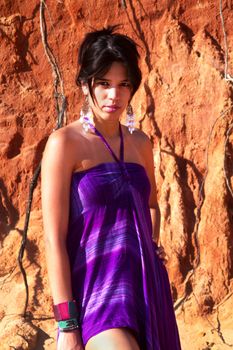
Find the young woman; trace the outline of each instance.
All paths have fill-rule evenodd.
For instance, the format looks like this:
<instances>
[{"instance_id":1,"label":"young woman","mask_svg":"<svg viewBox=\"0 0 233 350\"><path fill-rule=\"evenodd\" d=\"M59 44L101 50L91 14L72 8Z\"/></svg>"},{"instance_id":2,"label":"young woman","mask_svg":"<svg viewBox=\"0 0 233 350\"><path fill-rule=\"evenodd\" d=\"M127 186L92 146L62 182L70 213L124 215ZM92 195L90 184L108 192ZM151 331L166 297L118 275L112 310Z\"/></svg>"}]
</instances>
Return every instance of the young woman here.
<instances>
[{"instance_id":1,"label":"young woman","mask_svg":"<svg viewBox=\"0 0 233 350\"><path fill-rule=\"evenodd\" d=\"M130 102L141 81L141 73L137 63L139 57L135 43L127 36L115 33L115 26L87 34L80 48L79 55L80 68L76 80L82 90L85 102L80 119L55 132L49 137L44 154L42 165L42 203L47 255L48 270L54 304L54 312L59 328L57 350L181 350L166 270L164 264L164 250L158 247L160 214L157 202L153 159L151 142L143 132L134 128L132 110ZM125 110L127 114L127 126L123 126L120 122Z\"/></svg>"}]
</instances>

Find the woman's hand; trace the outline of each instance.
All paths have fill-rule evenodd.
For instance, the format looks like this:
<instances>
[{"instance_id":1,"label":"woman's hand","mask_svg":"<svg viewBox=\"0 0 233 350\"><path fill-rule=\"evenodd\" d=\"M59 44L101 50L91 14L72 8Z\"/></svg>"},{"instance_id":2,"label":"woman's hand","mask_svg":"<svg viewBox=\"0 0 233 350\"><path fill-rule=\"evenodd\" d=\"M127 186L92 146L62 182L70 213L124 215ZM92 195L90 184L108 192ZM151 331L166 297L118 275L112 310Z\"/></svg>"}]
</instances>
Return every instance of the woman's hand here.
<instances>
[{"instance_id":1,"label":"woman's hand","mask_svg":"<svg viewBox=\"0 0 233 350\"><path fill-rule=\"evenodd\" d=\"M158 256L163 262L165 264L167 263L168 259L168 258L163 246L161 244L156 250L156 252Z\"/></svg>"},{"instance_id":2,"label":"woman's hand","mask_svg":"<svg viewBox=\"0 0 233 350\"><path fill-rule=\"evenodd\" d=\"M61 332L59 333L59 337L57 343L57 350L84 350L84 348L80 334L81 333L77 330L69 332Z\"/></svg>"}]
</instances>

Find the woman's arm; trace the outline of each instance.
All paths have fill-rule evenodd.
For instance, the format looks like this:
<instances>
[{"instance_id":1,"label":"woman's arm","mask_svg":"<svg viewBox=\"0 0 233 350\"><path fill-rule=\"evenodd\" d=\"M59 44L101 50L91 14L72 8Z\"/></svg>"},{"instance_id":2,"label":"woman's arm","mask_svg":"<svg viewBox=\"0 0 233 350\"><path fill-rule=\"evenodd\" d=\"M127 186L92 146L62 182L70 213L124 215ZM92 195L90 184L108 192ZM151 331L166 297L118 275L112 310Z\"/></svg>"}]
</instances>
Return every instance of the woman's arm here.
<instances>
[{"instance_id":1,"label":"woman's arm","mask_svg":"<svg viewBox=\"0 0 233 350\"><path fill-rule=\"evenodd\" d=\"M158 257L162 260L165 265L167 261L167 256L162 245L160 243L160 222L161 218L160 211L157 199L157 192L155 179L154 168L153 150L152 147L150 140L149 141L148 137L145 143L145 151L146 167L151 186L151 190L149 202L152 222L152 231L153 239L157 245L158 247L156 251Z\"/></svg>"},{"instance_id":2,"label":"woman's arm","mask_svg":"<svg viewBox=\"0 0 233 350\"><path fill-rule=\"evenodd\" d=\"M62 302L73 300L71 285L70 269L68 256L66 248L66 240L68 224L69 208L70 183L73 165L71 145L65 132L60 130L50 136L45 149L42 162L42 208L44 228L47 266L50 284L54 304L58 304ZM63 335L62 338L66 338L66 341L60 349L71 349L76 342L77 349L81 349L81 340L79 332L75 332ZM72 338L70 348L67 342L68 338Z\"/></svg>"},{"instance_id":3,"label":"woman's arm","mask_svg":"<svg viewBox=\"0 0 233 350\"><path fill-rule=\"evenodd\" d=\"M154 170L154 163L152 146L150 141L148 137L146 135L143 149L144 153L144 157L146 164L146 169L148 177L150 181L151 189L149 201L150 210L152 222L152 232L153 240L157 243L155 244L159 244L160 221L160 210L158 205L156 184Z\"/></svg>"},{"instance_id":4,"label":"woman's arm","mask_svg":"<svg viewBox=\"0 0 233 350\"><path fill-rule=\"evenodd\" d=\"M66 239L68 222L69 202L69 192L71 173L71 165L67 156L65 135L59 134L52 134L49 139L46 146L42 162L42 208L44 228L47 265L49 277L53 299L55 304L68 300L72 300L71 284L69 263L66 248Z\"/></svg>"},{"instance_id":5,"label":"woman's arm","mask_svg":"<svg viewBox=\"0 0 233 350\"><path fill-rule=\"evenodd\" d=\"M150 210L152 222L153 239L157 245L159 245L159 241L160 235L159 237L160 229L160 220L161 216L160 211L158 204L157 203L156 208L150 208Z\"/></svg>"}]
</instances>

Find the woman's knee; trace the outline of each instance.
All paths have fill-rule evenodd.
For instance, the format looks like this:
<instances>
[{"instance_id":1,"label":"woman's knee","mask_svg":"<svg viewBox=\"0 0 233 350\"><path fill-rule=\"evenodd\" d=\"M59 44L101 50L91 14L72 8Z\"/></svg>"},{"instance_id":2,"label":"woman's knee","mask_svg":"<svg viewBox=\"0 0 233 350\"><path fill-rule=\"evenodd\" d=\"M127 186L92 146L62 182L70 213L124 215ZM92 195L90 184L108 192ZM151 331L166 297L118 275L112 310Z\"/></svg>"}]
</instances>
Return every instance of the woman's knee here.
<instances>
[{"instance_id":1,"label":"woman's knee","mask_svg":"<svg viewBox=\"0 0 233 350\"><path fill-rule=\"evenodd\" d=\"M85 349L88 350L140 350L136 339L133 333L134 332L127 328L114 328L102 332L90 338L86 345Z\"/></svg>"}]
</instances>

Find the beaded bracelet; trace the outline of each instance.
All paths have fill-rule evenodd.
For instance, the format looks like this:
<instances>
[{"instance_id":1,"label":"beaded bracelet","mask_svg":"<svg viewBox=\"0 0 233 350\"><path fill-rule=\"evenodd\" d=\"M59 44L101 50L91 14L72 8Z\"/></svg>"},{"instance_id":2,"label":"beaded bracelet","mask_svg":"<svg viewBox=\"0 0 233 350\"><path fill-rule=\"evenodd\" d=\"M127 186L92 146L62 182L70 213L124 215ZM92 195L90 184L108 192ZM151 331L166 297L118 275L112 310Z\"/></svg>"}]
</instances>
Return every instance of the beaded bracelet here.
<instances>
[{"instance_id":1,"label":"beaded bracelet","mask_svg":"<svg viewBox=\"0 0 233 350\"><path fill-rule=\"evenodd\" d=\"M55 320L59 322L59 321L63 321L73 319L77 319L78 315L77 308L75 300L71 301L61 303L54 305L53 306Z\"/></svg>"},{"instance_id":2,"label":"beaded bracelet","mask_svg":"<svg viewBox=\"0 0 233 350\"><path fill-rule=\"evenodd\" d=\"M76 318L72 318L74 319L64 320L58 321L58 325L59 331L63 332L67 332L75 330L79 328L78 323Z\"/></svg>"},{"instance_id":3,"label":"beaded bracelet","mask_svg":"<svg viewBox=\"0 0 233 350\"><path fill-rule=\"evenodd\" d=\"M79 329L79 327L75 327L77 328L67 329L59 329L59 332L63 333L67 333L75 331Z\"/></svg>"}]
</instances>

